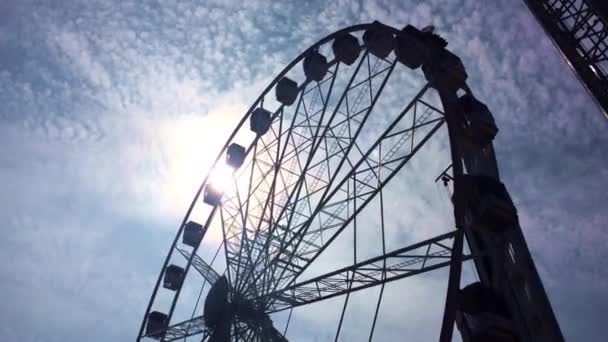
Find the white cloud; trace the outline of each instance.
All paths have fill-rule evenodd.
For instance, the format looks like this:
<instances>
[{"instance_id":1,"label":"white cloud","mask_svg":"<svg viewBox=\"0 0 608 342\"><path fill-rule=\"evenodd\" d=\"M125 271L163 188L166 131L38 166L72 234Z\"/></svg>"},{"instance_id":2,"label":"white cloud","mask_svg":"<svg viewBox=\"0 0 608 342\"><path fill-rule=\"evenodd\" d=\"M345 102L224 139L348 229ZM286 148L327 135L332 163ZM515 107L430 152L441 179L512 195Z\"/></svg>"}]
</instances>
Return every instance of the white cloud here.
<instances>
[{"instance_id":1,"label":"white cloud","mask_svg":"<svg viewBox=\"0 0 608 342\"><path fill-rule=\"evenodd\" d=\"M377 19L396 26L434 24L466 64L473 90L492 108L501 128L496 146L504 176L520 207L523 226L550 293L564 293L570 268L580 283L605 284L602 228L608 219L601 212L608 175L602 171L605 146L604 121L521 2L441 1L426 2L336 1L318 4L256 1L207 3L203 6L186 3L151 5L128 1L69 3L56 7L13 3L0 5L0 13L21 13L0 22L0 142L7 147L0 156L0 179L6 186L2 199L7 204L1 216L7 223L2 231L8 236L0 246L5 260L15 260L4 265L3 274L15 275L5 288L11 295L11 305L20 306L18 319L33 318L31 333L13 317L14 329L6 331L22 340L47 340L45 319L56 310L75 313L64 321L93 329L98 340L124 340L132 337L170 239L203 173L241 115L278 71L312 42L343 26ZM436 311L419 309L427 298L440 308L442 292L439 276L421 280L409 279L386 288L407 288L413 305L396 308L403 298L398 290L386 295L381 322L385 333L398 327L403 316L411 317L408 325L422 327L411 335L421 340L433 332ZM437 193L432 184L420 185L443 164L435 159L415 166L411 177L394 186L387 205L392 211L424 212L440 208L442 198L424 198L430 202L396 199L413 184L430 197ZM392 237L415 240L444 229L449 220L425 215L422 220L411 217L391 217ZM110 331L95 326L96 316L87 310L116 317L117 327ZM69 331L59 320L51 332L79 340L91 333ZM559 297L556 309L561 318L573 316L569 301ZM319 309L312 306L295 332L318 320ZM353 316L351 322L367 322L371 301L360 301L362 317ZM584 336L577 326L564 321L567 337ZM430 145L429 157L444 151L445 145ZM577 295L589 299L594 292L583 286ZM334 253L345 263L351 254L343 249ZM333 336L334 321L319 330ZM590 303L593 310L606 313L606 305ZM601 324L589 324L587 330L600 329ZM376 225L366 235L378 236ZM17 59L3 51L16 51Z\"/></svg>"}]
</instances>

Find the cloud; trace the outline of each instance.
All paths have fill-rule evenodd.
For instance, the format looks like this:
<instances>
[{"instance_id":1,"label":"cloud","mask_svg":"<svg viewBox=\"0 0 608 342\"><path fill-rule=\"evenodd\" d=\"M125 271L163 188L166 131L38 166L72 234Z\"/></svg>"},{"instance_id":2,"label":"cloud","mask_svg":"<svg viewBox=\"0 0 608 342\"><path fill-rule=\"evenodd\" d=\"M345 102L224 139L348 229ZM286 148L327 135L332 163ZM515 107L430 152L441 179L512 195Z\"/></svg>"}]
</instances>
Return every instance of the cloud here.
<instances>
[{"instance_id":1,"label":"cloud","mask_svg":"<svg viewBox=\"0 0 608 342\"><path fill-rule=\"evenodd\" d=\"M283 66L318 39L339 28L376 19L398 27L410 23L421 26L433 23L466 65L473 90L492 109L501 129L495 145L503 176L518 206L522 225L567 338L592 340L608 307L604 300L596 300L606 282L603 228L608 221L602 210L608 181L603 161L606 154L605 121L522 3L463 1L396 2L379 1L314 3L257 1L160 4L119 1L68 2L56 5L9 1L0 3L0 142L6 147L0 155L0 179L5 186L2 231L6 237L0 245L4 260L2 288L9 302L0 316L7 319L3 332L15 340L117 340L132 340L166 249L199 181L241 115ZM451 224L445 195L429 179L446 166L440 156L447 146L438 140L403 172L386 193L386 210L413 214L391 215L387 226L394 247L447 230ZM407 334L422 340L433 334L442 302L444 273L388 284L380 320L379 341L405 325L412 327ZM293 332L294 340L319 330L319 340L332 336L337 312L328 312L331 324L319 319L327 307L341 306L342 299L300 310ZM367 293L375 300L354 299L348 322L350 329L365 336L377 293ZM349 235L319 262L317 273L350 262ZM372 205L361 239L371 241L365 251L370 255L378 249L379 226L371 220L378 205ZM447 217L413 215L437 210ZM589 304L582 309L572 298ZM100 328L99 317L112 317L105 322ZM572 286L572 278L585 285ZM433 308L419 309L432 301ZM407 323L394 323L410 316ZM403 199L402 193L416 193ZM589 317L585 323L575 317Z\"/></svg>"}]
</instances>

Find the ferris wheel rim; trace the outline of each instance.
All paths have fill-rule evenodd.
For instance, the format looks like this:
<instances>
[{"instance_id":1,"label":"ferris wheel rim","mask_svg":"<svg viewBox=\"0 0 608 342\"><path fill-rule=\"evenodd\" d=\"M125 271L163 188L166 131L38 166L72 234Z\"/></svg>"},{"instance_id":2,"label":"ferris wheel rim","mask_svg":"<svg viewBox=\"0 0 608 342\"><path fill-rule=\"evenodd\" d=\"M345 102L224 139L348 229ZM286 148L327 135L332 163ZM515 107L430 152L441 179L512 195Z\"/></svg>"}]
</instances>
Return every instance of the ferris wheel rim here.
<instances>
[{"instance_id":1,"label":"ferris wheel rim","mask_svg":"<svg viewBox=\"0 0 608 342\"><path fill-rule=\"evenodd\" d=\"M377 22L358 24L343 28L328 35L319 40L304 50L282 69L277 75L260 94L238 122L215 158L197 190L175 235L174 239L166 256L143 318L138 336L138 340L144 337L144 333L147 317L151 310L161 282L164 273L174 252L177 248L178 242L183 230L200 198L202 191L209 182L210 176L227 151L228 147L234 139L239 131L247 121L253 111L263 103L264 99L284 76L304 59L308 53L331 41L340 35L364 31ZM205 230L209 227L220 206L215 206L211 210L203 226ZM173 311L179 297L181 288L176 291L171 308L168 315L169 323L171 319ZM391 34L397 34L399 30L389 25L381 24L384 28L389 30ZM188 276L188 272L192 262L192 258L187 260L185 268L184 279ZM305 85L311 81L307 80L302 85L302 89L298 88L298 95L305 89ZM202 243L202 239L200 244L191 251L193 257ZM256 137L250 146L255 145L259 137ZM337 62L334 60L328 63L330 66ZM277 112L285 106L281 104ZM246 150L249 152L250 148Z\"/></svg>"},{"instance_id":2,"label":"ferris wheel rim","mask_svg":"<svg viewBox=\"0 0 608 342\"><path fill-rule=\"evenodd\" d=\"M462 293L466 288L460 289L461 271L464 261L473 259L480 281L468 285L474 288L486 287L494 299L507 298L513 302L523 298L521 310L526 310L526 314L513 308L507 308L515 326L485 331L481 333L496 333L516 339L529 336L531 340L564 340L561 332L525 241L513 202L500 178L492 141L498 131L492 115L486 105L475 99L465 82L468 76L461 59L446 48L447 42L442 38L425 29L421 31L407 25L403 31L404 35L396 38L405 39L397 43L399 48L418 47L422 46L423 52L413 52L413 56L403 56L409 52L395 51L400 61L411 69L416 69L421 66L428 85L435 89L438 93L443 112L437 110L443 117L441 123L447 124L450 157L452 164L445 169L435 181L442 177L445 186L451 180L454 222L457 229L446 235L455 238L451 248L438 244L450 252L448 287L439 341L451 341L454 326L457 325L463 337L473 333L470 324L458 319L458 314L468 314L463 304ZM328 42L340 33L359 31L377 23L355 25L330 34L307 49L289 64L270 84L257 99L241 120L220 152L198 190L180 226L163 265L149 302L137 338L137 342L146 337L171 341L203 333L203 341L211 336L212 341L219 333L220 337L253 340L286 341L285 337L275 329L269 316L273 311L260 311L258 303L252 303L246 298L247 292L236 293L237 303L229 302L226 295L222 310L229 312L228 316L211 316L224 318L229 322L218 330L218 325L207 325L205 321L206 314L171 326L170 322L181 288L181 284L176 287L168 287L166 278L163 286L175 291L171 308L168 315L158 312L149 313L156 296L163 273L168 272L167 266L173 252L176 248L177 242L211 174L235 137L237 132L251 115L254 108L263 103L263 99L285 74L301 61L308 52ZM407 257L398 253L409 251L422 245L431 247L430 243L446 236L445 234L428 240L390 252L391 256ZM372 339L384 286L389 281L400 279L409 275L403 275L389 280L385 279L377 284L382 285L370 334L370 340ZM189 258L182 253L187 260L186 269L181 271L185 277L203 237L199 243L183 242L194 248ZM355 280L353 276L346 292L347 296L336 334L337 340L350 292L350 286ZM435 125L416 147L417 149L436 132L439 126ZM436 122L437 118L421 124L414 118L410 130ZM355 264L346 268L366 266L378 258L374 258L358 263L355 255ZM207 229L219 205L213 205L205 224ZM486 253L486 248L500 249L509 246L508 253ZM492 275L496 264L501 266L500 284ZM464 256L463 240L465 235L471 254ZM273 272L284 269L271 262L263 266L270 266ZM286 251L290 258L296 254L300 240L296 244L295 249ZM378 178L380 186L372 197L389 181ZM399 31L389 26L379 23L392 34ZM314 302L305 297L286 298L307 301L303 305ZM252 128L258 135L250 146L256 145L261 131ZM539 325L540 317L547 318L548 324ZM384 54L378 51L387 51L382 47L373 54L377 57ZM383 251L382 257L385 261L383 272L386 272L386 260L387 254ZM221 201L209 201L205 194L205 203L219 204ZM490 217L483 217L482 209L490 211ZM413 156L414 143L412 137L412 149L405 159ZM291 218L283 229L287 231L291 228ZM252 319L252 308L254 316L261 314L261 320ZM387 132L385 130L377 141L383 141ZM382 224L382 241L384 250L384 224ZM300 306L287 301L291 309ZM155 319L148 321L148 314L155 314ZM190 331L190 323L196 324L194 332ZM301 274L290 270L295 279ZM281 274L278 282L274 282L276 288L283 279ZM226 246L227 237L224 232L222 241ZM339 269L322 276L323 277L343 270ZM514 286L502 286L504 280ZM424 101L420 100L425 106L435 109ZM304 169L309 170L310 157ZM300 92L306 87L297 90L297 95L304 95ZM480 205L479 201L494 202ZM292 316L290 312L285 331ZM312 155L316 154L316 147L312 148ZM242 256L242 249L234 255ZM240 313L249 315L238 316L241 309L246 309ZM367 45L366 50L372 50L372 45ZM341 233L343 226L332 238ZM304 282L317 282L314 278ZM152 329L145 324L154 323ZM486 201L488 196L493 197L492 201ZM320 292L318 282L315 291ZM313 80L324 79L322 75ZM286 301L281 297L272 299ZM526 269L525 273L520 272L522 267ZM237 310L236 314L231 314L231 310ZM398 170L405 164L398 164ZM435 265L433 269L445 266ZM239 296L246 300L239 302ZM303 84L308 84L308 74L306 80ZM369 151L365 155L361 154L366 159L368 155ZM319 204L326 205L323 199ZM385 47L386 39L381 43ZM199 257L198 262L205 262ZM257 260L253 267L258 267ZM474 220L482 218L483 222ZM279 253L283 252L282 244ZM386 31L380 26L380 31ZM330 290L336 290L333 285ZM517 262L514 255L518 255ZM349 146L355 145L352 141ZM531 298L530 291L534 294Z\"/></svg>"}]
</instances>

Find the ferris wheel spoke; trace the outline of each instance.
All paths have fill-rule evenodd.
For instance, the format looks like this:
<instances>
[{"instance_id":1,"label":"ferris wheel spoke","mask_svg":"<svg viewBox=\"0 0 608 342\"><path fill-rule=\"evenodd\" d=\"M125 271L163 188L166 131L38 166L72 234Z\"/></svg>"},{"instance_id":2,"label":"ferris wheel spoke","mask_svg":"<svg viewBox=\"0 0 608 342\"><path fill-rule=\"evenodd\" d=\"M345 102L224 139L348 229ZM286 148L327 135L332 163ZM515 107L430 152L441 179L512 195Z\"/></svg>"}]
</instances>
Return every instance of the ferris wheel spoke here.
<instances>
[{"instance_id":1,"label":"ferris wheel spoke","mask_svg":"<svg viewBox=\"0 0 608 342\"><path fill-rule=\"evenodd\" d=\"M424 273L450 265L452 249L446 245L454 238L457 231L454 231L405 247L396 250L314 278L271 293L265 296L268 303L268 312L275 312L292 308L380 285L400 279ZM463 255L463 261L472 259L473 255Z\"/></svg>"},{"instance_id":2,"label":"ferris wheel spoke","mask_svg":"<svg viewBox=\"0 0 608 342\"><path fill-rule=\"evenodd\" d=\"M409 25L400 30L375 22L346 28L325 37L294 59L265 89L236 126L195 195L166 257L143 318L137 338L172 341L200 334L203 341L215 340L284 342L293 308L342 295L346 298L336 333L338 339L351 292L381 286L368 339L373 338L386 283L448 266L450 273L440 341L450 341L455 321L465 340L481 325L483 334L505 333L516 338L563 340L556 321L517 221L517 215L509 196L499 178L492 142L498 130L487 107L475 98L466 84L467 74L461 60L446 48L447 41L432 32L432 27L419 30ZM449 178L453 191L454 219L459 230L387 253L384 218L383 189L418 152L444 123L447 123L453 177ZM375 104L398 63L412 70L422 67L423 76L430 82L401 113L383 113L379 118L371 113L398 106L390 94L386 103ZM221 276L196 253L202 239L193 239L201 231L185 226L191 215L208 215L201 235L219 218L223 240L218 250L225 249L226 273ZM479 289L489 292L493 299L519 303L518 308L508 307L508 318L498 317L505 323L506 331L486 328L485 315L464 315L463 293ZM352 265L302 282L302 275L347 227L352 227ZM372 200L379 200L382 254L361 262L357 256L357 230L365 220L357 218ZM182 285L191 265L205 278L189 321L171 324ZM474 257L480 281L460 290L459 283L462 263ZM269 313L291 309L282 335L273 327ZM221 160L226 155L234 184L216 189L223 177L215 177L222 169ZM195 317L206 281L215 284L205 300L205 316ZM422 98L429 86L438 91L438 98L427 100ZM207 303L219 303L218 315L208 316ZM273 90L277 101L267 100L277 109L273 112L263 104ZM465 235L472 255L462 255L462 243ZM157 301L158 292L174 297L172 301ZM325 56L330 44L335 59L328 62ZM173 259L183 257L188 261L183 269ZM304 77L291 69L299 65L304 67ZM200 211L198 205L200 195L206 206ZM461 190L464 185L474 188L468 194ZM237 144L243 139L250 139L246 147ZM375 210L367 210L363 214L379 215ZM213 322L216 317L223 323L220 328ZM412 109L411 122L404 119ZM247 120L254 135L247 131Z\"/></svg>"},{"instance_id":3,"label":"ferris wheel spoke","mask_svg":"<svg viewBox=\"0 0 608 342\"><path fill-rule=\"evenodd\" d=\"M302 191L306 182L307 177L310 178L309 173L313 175L315 170L309 170L313 156L322 144L323 141L329 136L328 132L337 115L341 108L346 112L347 117L351 116L349 109L345 100L350 92L357 92L358 89L351 88L358 72L354 72L346 88L340 97L327 126L324 131L321 139L315 146L304 168L306 171L302 173L298 180L298 184L295 190L295 196L290 196L291 201L289 203L277 218L277 222L282 222L287 226L291 226L294 221L294 216L296 221L301 220L294 215L299 211L297 205L301 195L306 199L306 191ZM396 60L394 60L382 75L381 85L372 94L371 89L372 78L378 75L371 72L368 65L368 76L366 80L369 84L370 93L369 104L361 111L363 115L362 119L356 128L351 140L355 141L362 129L366 118L371 113L378 98L396 65ZM268 254L268 260L275 260L265 263L269 267L272 274L277 271L276 257L284 251L286 245L296 237L292 235L292 239L287 239L288 234L284 234L281 238L281 247ZM352 147L351 143L336 159L337 165L334 169L334 177L338 172L344 163L345 158ZM365 60L369 60L369 54L366 52L360 62L358 68L362 65ZM325 195L333 181L331 177L328 185L323 188ZM298 215L306 218L313 217L310 215ZM301 202L299 206L306 206L307 202ZM282 264L285 265L293 265L290 261ZM300 266L295 265L296 268ZM254 280L250 285L256 281Z\"/></svg>"},{"instance_id":4,"label":"ferris wheel spoke","mask_svg":"<svg viewBox=\"0 0 608 342\"><path fill-rule=\"evenodd\" d=\"M236 195L239 206L239 212L241 219L241 227L240 248L238 254L239 259L237 264L236 271L232 278L233 284L237 284L239 280L240 270L241 266L247 267L250 263L250 253L244 253L243 247L247 246L248 234L248 224L250 200L252 196L252 190L254 173L257 165L259 172L264 173L260 168L259 163L256 163L257 159L255 157L257 150L258 144L255 144L253 150L254 158L250 173L246 200L244 206L240 194L239 187L236 185ZM242 259L246 259L244 266Z\"/></svg>"},{"instance_id":5,"label":"ferris wheel spoke","mask_svg":"<svg viewBox=\"0 0 608 342\"><path fill-rule=\"evenodd\" d=\"M287 149L284 149L282 153L281 159L277 165L277 173L283 183L281 184L289 184L293 176L299 174L294 172L297 165L297 158L295 158L296 152L295 154L293 149L291 152L286 154ZM282 206L287 199L290 187L286 185L283 190L278 194L273 193L273 195L280 195L279 200L274 200L274 196L271 200ZM294 146L301 146L311 142L311 138L299 134L299 141ZM319 92L315 91L312 96L310 107L314 109L318 102ZM293 129L293 124L287 131L292 133ZM288 173L286 178L280 170ZM294 154L292 158L286 159L290 154ZM284 163L288 163L286 168ZM307 90L304 94L308 92ZM298 112L296 108L296 113Z\"/></svg>"},{"instance_id":6,"label":"ferris wheel spoke","mask_svg":"<svg viewBox=\"0 0 608 342\"><path fill-rule=\"evenodd\" d=\"M253 257L249 235L257 235L259 228L258 222L256 222L254 213L266 202L259 198L268 196L268 192L263 190L264 187L270 187L269 192L272 192L273 185L268 182L267 177L276 169L273 163L266 162L262 157L265 156L272 161L273 159L270 149L263 139L259 139L262 145L262 153L257 152L257 144L254 148L254 152L251 164L251 173L249 183L250 185L248 193L245 199L241 199L238 186L236 186L236 195L229 199L226 203L232 205L233 213L227 216L226 226L230 227L230 230L239 231L243 232L240 236L236 234L228 235L233 245L239 245L238 252L229 254L227 261L232 266L236 265L236 269L233 276L235 283L239 282L240 269L243 264L245 268L252 267L252 261ZM282 125L280 124L278 136L282 134L281 129ZM257 170L257 177L253 178L254 170ZM246 260L243 262L242 257L247 256ZM237 217L241 218L240 223ZM277 134L274 130L272 134ZM224 208L229 208L225 204ZM245 207L245 211L241 210ZM258 229L250 229L253 227ZM255 236L252 240L256 240Z\"/></svg>"},{"instance_id":7,"label":"ferris wheel spoke","mask_svg":"<svg viewBox=\"0 0 608 342\"><path fill-rule=\"evenodd\" d=\"M352 139L352 129L351 122L362 123L355 118L365 113L366 108L358 111L365 93L371 86L369 81L378 75L382 74L384 71L388 71L388 67L380 72L378 70L381 64L381 60L377 59L371 72L374 76L364 80L351 87L351 89L359 88L353 106L349 105L348 95L346 98L345 96L346 116L339 111L337 112L343 116L342 120L334 120L338 122L329 125L328 134L328 139L324 139L322 149L325 153L325 159L319 161L309 168L312 170L319 166L312 187L314 192L315 185L320 181L326 181L320 176L328 169L328 179L330 174L328 167L327 161L342 154L345 154L346 147L341 145L343 142L346 146ZM333 139L329 147L327 142L329 138ZM339 127L338 133L333 132ZM346 132L349 136L343 136ZM367 54L365 57L370 58Z\"/></svg>"},{"instance_id":8,"label":"ferris wheel spoke","mask_svg":"<svg viewBox=\"0 0 608 342\"><path fill-rule=\"evenodd\" d=\"M300 177L303 173L301 165L301 161L299 159L295 159L292 165L297 163L298 166L300 166L299 172L297 173L290 172L287 178L288 181L284 181L284 184L288 184L284 189L278 202L278 206L281 206L279 217L280 218L286 210L288 205L284 204L290 199L293 192L297 190L299 185L301 184L301 177L293 184L289 184L289 181L293 175ZM362 60L353 75L353 80L357 71L362 63ZM320 96L316 96L313 100L314 101ZM315 92L315 95L319 94L319 92ZM334 112L330 121L333 119ZM326 101L322 101L324 102L324 109ZM278 223L279 219L276 220Z\"/></svg>"},{"instance_id":9,"label":"ferris wheel spoke","mask_svg":"<svg viewBox=\"0 0 608 342\"><path fill-rule=\"evenodd\" d=\"M170 326L163 331L157 331L145 336L163 336L162 340L166 342L174 341L197 335L201 335L201 339L204 340L211 335L211 331L205 324L203 316L202 315Z\"/></svg>"},{"instance_id":10,"label":"ferris wheel spoke","mask_svg":"<svg viewBox=\"0 0 608 342\"><path fill-rule=\"evenodd\" d=\"M356 142L353 138L351 123L356 122L360 127L365 118L361 121L357 121L356 117L362 115L366 117L373 109L374 99L380 92L375 94L371 92L372 86L372 80L380 75L384 74L383 84L390 76L394 63L387 63L389 66L378 72L382 59L376 59L373 69L370 66L370 56L367 52L360 61L361 65L367 60L367 78L353 85L350 85L344 92L335 111L335 118L344 117L341 119L332 119L328 125L323 136L322 144L318 146L325 154L325 158L320 159L317 163L307 167L307 174L308 178L312 178L311 185L311 189L306 189L308 194L301 197L306 199L317 191L314 191L320 180L323 180L323 186L318 190L324 190L330 185L332 172L331 171L330 160L339 160L345 156L348 162L348 145ZM349 106L348 93L357 90L356 98L353 107ZM369 90L369 105L362 109L358 110L363 101L368 90ZM301 212L303 207L309 203L309 201L302 201L295 213ZM296 217L292 225L297 225L298 220L308 216L301 215ZM343 104L346 114L342 114L340 104ZM327 148L327 141L332 139L331 145ZM348 137L342 136L348 128ZM323 179L323 174L327 171L327 179ZM339 127L340 131L336 134L333 131ZM359 70L356 70L353 76L354 78ZM340 169L341 165L340 163L336 170ZM312 173L316 168L316 174ZM344 147L340 142L344 142ZM304 178L305 183L308 180Z\"/></svg>"},{"instance_id":11,"label":"ferris wheel spoke","mask_svg":"<svg viewBox=\"0 0 608 342\"><path fill-rule=\"evenodd\" d=\"M268 322L260 324L255 324L251 322L245 322L244 325L248 328L243 332L246 332L247 336L243 341L277 342L288 342L284 335L275 328L272 324L268 324Z\"/></svg>"},{"instance_id":12,"label":"ferris wheel spoke","mask_svg":"<svg viewBox=\"0 0 608 342\"><path fill-rule=\"evenodd\" d=\"M269 222L271 220L266 219L265 215L271 215L273 209L275 205L273 200L275 196L267 196L272 199L266 201L262 200L257 200L257 206L253 209L256 210L260 209L262 210L259 216L251 215L251 219L258 222L252 224L257 227L253 235L253 239L249 240L244 240L251 246L255 246L256 253L251 254L252 248L248 249L249 255L249 266L245 271L246 274L254 271L260 266L259 259L264 254L266 245L277 238L272 234L263 234L269 230L271 226L269 223L266 227L262 227L262 223L265 221ZM272 182L269 193L273 193L276 186L276 181ZM265 236L270 237L270 240L260 239Z\"/></svg>"},{"instance_id":13,"label":"ferris wheel spoke","mask_svg":"<svg viewBox=\"0 0 608 342\"><path fill-rule=\"evenodd\" d=\"M300 240L295 243L292 250L287 250L283 255L286 260L291 264L296 264L291 268L297 270L297 272L287 272L283 269L275 288L279 288L286 285L302 273L337 237L359 212L365 208L370 202L390 180L411 158L421 147L438 129L443 123L443 121L439 121L431 132L405 157L399 157L399 163L397 167L384 175L383 179L379 179L375 182L364 181L359 184L347 198L332 201L320 206L316 213L320 217L322 223L315 229L308 231L311 226L312 220L310 220L299 229L307 232L300 235ZM324 233L329 233L330 236L320 248L314 248L314 242ZM351 213L347 212L345 216L341 213L349 206L349 202L360 201L356 210ZM340 187L349 188L347 179L357 176L360 172L352 172L354 173L346 177ZM299 260L308 260L303 265ZM300 258L294 258L295 255L300 255ZM358 166L363 165L359 161Z\"/></svg>"},{"instance_id":14,"label":"ferris wheel spoke","mask_svg":"<svg viewBox=\"0 0 608 342\"><path fill-rule=\"evenodd\" d=\"M324 114L327 107L327 100L328 99L324 98L320 83L314 85L319 96L318 96L321 100L322 108L314 112L314 107L308 109L304 101L302 107L304 114L303 119L304 120L294 126L296 128L305 128L305 130L308 134L300 135L303 137L315 137L317 129L321 126ZM335 79L332 74L330 88L327 95L330 96L331 92L333 89L333 83Z\"/></svg>"},{"instance_id":15,"label":"ferris wheel spoke","mask_svg":"<svg viewBox=\"0 0 608 342\"><path fill-rule=\"evenodd\" d=\"M303 116L310 127L312 122L314 126L314 133L312 128L308 128L311 135L308 139L310 140L310 145L306 145L308 153L302 151L302 146L298 146L294 139L294 134L288 135L287 140L288 143L283 151L281 162L286 153L290 140L292 147L292 151L299 170L302 170L299 174L303 173L306 167L310 162L310 156L314 155L314 150L320 137L320 133L326 119L324 119L326 114L328 104L326 99L330 97L332 92L336 74L338 69L339 64L336 64L334 73L330 74L329 88L326 91L325 98L318 84L317 85L319 91L322 104L322 109L313 114L313 116L319 115L319 120L311 120L308 111L303 106ZM261 253L255 259L254 264L245 275L248 279L253 271L258 266L263 264L267 258ZM287 201L292 198L294 193L298 193L303 185L299 179L292 188L287 197ZM259 243L265 247L261 250L267 250L267 247L272 238L265 241L259 241L259 235L256 235L255 243ZM274 174L273 185L276 181L277 173ZM286 207L283 207L281 211L284 212ZM283 171L279 166L278 170ZM329 122L333 119L329 117ZM308 160L303 161L304 158Z\"/></svg>"},{"instance_id":16,"label":"ferris wheel spoke","mask_svg":"<svg viewBox=\"0 0 608 342\"><path fill-rule=\"evenodd\" d=\"M206 281L210 284L214 284L221 276L207 263L197 254L192 255L192 265ZM177 249L180 254L188 261L191 257L191 253L185 249L179 247L175 249Z\"/></svg>"},{"instance_id":17,"label":"ferris wheel spoke","mask_svg":"<svg viewBox=\"0 0 608 342\"><path fill-rule=\"evenodd\" d=\"M305 136L301 136L299 143L295 143L292 136L295 134L294 125L297 115L294 115L290 128L286 130L287 134L287 145L291 145L293 148L289 154L286 154L287 148L283 148L281 153L280 143L282 134L286 134L282 130L282 119L279 124L279 133L275 140L278 147L276 150L276 156L274 165L271 163L268 165L274 167L269 171L275 171L269 192L273 195L267 197L271 198L270 205L270 213L272 211L274 204L277 174L285 184L284 173L285 171L284 166L286 161L285 156L290 156L294 162L299 155L299 148L307 148L307 144L312 144L304 141ZM269 201L258 201L258 205L253 209L256 210L263 207L260 217L263 218L268 207ZM264 228L260 226L263 220L259 220L254 238L254 242L258 242L258 232ZM301 94L296 110L296 114L299 112L298 107L299 109L304 102ZM295 167L296 163L292 162L287 170L289 173ZM301 90L305 92L305 87ZM264 176L264 180L268 177ZM313 102L315 101L313 97ZM314 107L314 102L312 106Z\"/></svg>"},{"instance_id":18,"label":"ferris wheel spoke","mask_svg":"<svg viewBox=\"0 0 608 342\"><path fill-rule=\"evenodd\" d=\"M370 101L370 105L366 107L363 111L365 112L364 117L360 125L356 128L356 132L351 136L350 143L346 148L341 148L339 156L342 158L336 158L339 160L338 164L335 168L333 173L329 172L332 175L327 183L326 182L327 186L322 187L323 193L321 197L322 198L326 195L330 187L339 171L344 163L344 161L348 159L348 155L359 133L363 127L363 123L366 117L370 114L379 95L383 87L380 87L377 93L372 97ZM297 225L297 223L301 218L308 219L313 215L303 216L305 217L299 216L294 222L288 221L288 225ZM392 68L386 72L382 85L386 84L386 82L390 76ZM329 159L322 165L329 167ZM369 78L367 82L372 82ZM349 115L348 108L347 109L347 115ZM293 214L289 217L293 219ZM328 129L327 131L329 132L332 130ZM348 93L348 89L345 93ZM331 136L328 133L327 136ZM369 88L371 89L371 84ZM394 67L394 64L391 65Z\"/></svg>"},{"instance_id":19,"label":"ferris wheel spoke","mask_svg":"<svg viewBox=\"0 0 608 342\"><path fill-rule=\"evenodd\" d=\"M422 123L413 124L411 128L405 129L389 135L387 137L391 137L399 134L403 135L391 149L387 154L378 153L384 156L379 163L372 158L364 158L367 167L358 169L355 173L353 179L356 185L354 193L360 196L362 189L374 190L372 179L379 179L377 172L381 169L387 169L391 172L396 171L388 166L396 163L407 157L407 155L402 158L392 158L398 149L409 139L413 142L413 134L415 129L431 124L435 123L443 119L439 118ZM328 217L323 226L327 226L337 219L340 219L339 214L343 211L349 199L327 205L323 211ZM314 234L318 235L324 229L308 230L306 234ZM363 179L355 177L361 174L366 174ZM333 212L328 211L329 208L338 206ZM361 156L365 156L364 152L360 151ZM428 113L423 119L428 119ZM348 193L349 188L343 190ZM413 146L410 151L413 151ZM361 194L365 195L366 193Z\"/></svg>"},{"instance_id":20,"label":"ferris wheel spoke","mask_svg":"<svg viewBox=\"0 0 608 342\"><path fill-rule=\"evenodd\" d=\"M295 264L298 260L292 260L294 255L301 255L309 249L310 243L305 243L301 247L302 241L315 241L323 231L333 231L331 236L320 249L312 249L307 263L297 265L301 270L294 273L279 269L278 283L274 285L275 289L285 285L296 277L323 251L378 192L417 152L445 121L440 118L432 118L432 115L421 116L419 120L428 120L433 122L432 127L422 139L409 150L401 148L413 135L414 129L409 130L401 128L402 121L409 112L416 108L417 99L427 91L425 86L413 101L409 103L406 107L387 129L350 171L338 184L329 195L324 197L316 209L314 215L298 228L294 238L278 254L277 259L282 260L284 264ZM382 160L381 165L396 164L394 168L384 168L390 172L385 172L381 180L373 181L375 173L373 168L365 173L367 163L365 159L377 152L383 141L385 145L390 142L388 149L383 149L383 155L378 154ZM355 199L362 201L357 210L344 216L342 212ZM348 180L355 176L361 176L365 175L362 181L353 189L348 187ZM345 198L332 198L341 190L350 191ZM316 214L323 219L321 224L316 229L313 225ZM315 231L312 235L307 234L310 230ZM334 210L327 210L334 206Z\"/></svg>"},{"instance_id":21,"label":"ferris wheel spoke","mask_svg":"<svg viewBox=\"0 0 608 342\"><path fill-rule=\"evenodd\" d=\"M228 204L233 203L233 212L222 217L222 227L224 234L224 239L226 242L226 261L229 274L234 274L235 278L238 269L240 269L240 250L242 239L240 234L231 232L238 232L247 228L237 223L236 219L239 213L240 203L235 203L234 200L237 196L236 195L228 200ZM269 130L275 135L276 146L280 146L280 140L283 133L280 128L278 135L273 129ZM257 185L254 190L258 190L262 183L264 182L267 175L264 175L256 179ZM251 161L251 169L255 168L255 164L257 155L255 152ZM281 112L281 117L279 121L279 126L282 127L283 116L284 112ZM287 141L290 137L292 132L290 128L287 132ZM302 97L300 94L297 107L299 107L302 101ZM268 149L261 149L264 153L268 152ZM300 92L300 93L305 89L305 84ZM229 206L223 206L228 210ZM274 170L268 169L269 173ZM238 185L236 188L238 194ZM248 196L248 200L252 197ZM295 115L293 119L295 122Z\"/></svg>"}]
</instances>

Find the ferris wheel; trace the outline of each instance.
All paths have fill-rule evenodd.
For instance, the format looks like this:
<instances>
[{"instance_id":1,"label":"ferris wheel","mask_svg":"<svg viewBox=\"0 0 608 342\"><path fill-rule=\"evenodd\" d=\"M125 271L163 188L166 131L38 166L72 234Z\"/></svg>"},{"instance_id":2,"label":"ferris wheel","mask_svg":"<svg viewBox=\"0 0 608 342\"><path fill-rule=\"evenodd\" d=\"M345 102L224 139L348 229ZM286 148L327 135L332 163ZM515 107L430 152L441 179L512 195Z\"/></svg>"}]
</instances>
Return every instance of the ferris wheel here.
<instances>
[{"instance_id":1,"label":"ferris wheel","mask_svg":"<svg viewBox=\"0 0 608 342\"><path fill-rule=\"evenodd\" d=\"M499 178L492 143L498 131L490 110L466 86L467 74L461 60L446 48L447 42L428 27L421 30L409 25L401 30L377 22L344 28L318 41L290 62L258 97L232 132L196 193L164 261L136 340L271 341L290 341L289 323L297 308L338 298L345 298L333 339L339 340L350 294L380 287L380 296L365 339L373 340L384 284L439 269L449 268L448 287L439 340L450 341L456 324L464 341L548 341L563 340L520 229L516 209ZM452 225L435 236L406 245L397 245L386 227L390 215L384 194L402 178L408 167L433 139L441 139L449 147L447 163L440 173L427 177L447 189ZM348 264L329 270L320 261L323 255L348 230L353 254ZM357 249L357 235L370 221L377 229L378 254L368 257ZM461 285L461 268L468 259L474 264L479 281ZM177 311L189 313L184 319L176 319ZM275 317L284 313L280 327ZM186 288L187 281L197 289Z\"/></svg>"}]
</instances>

